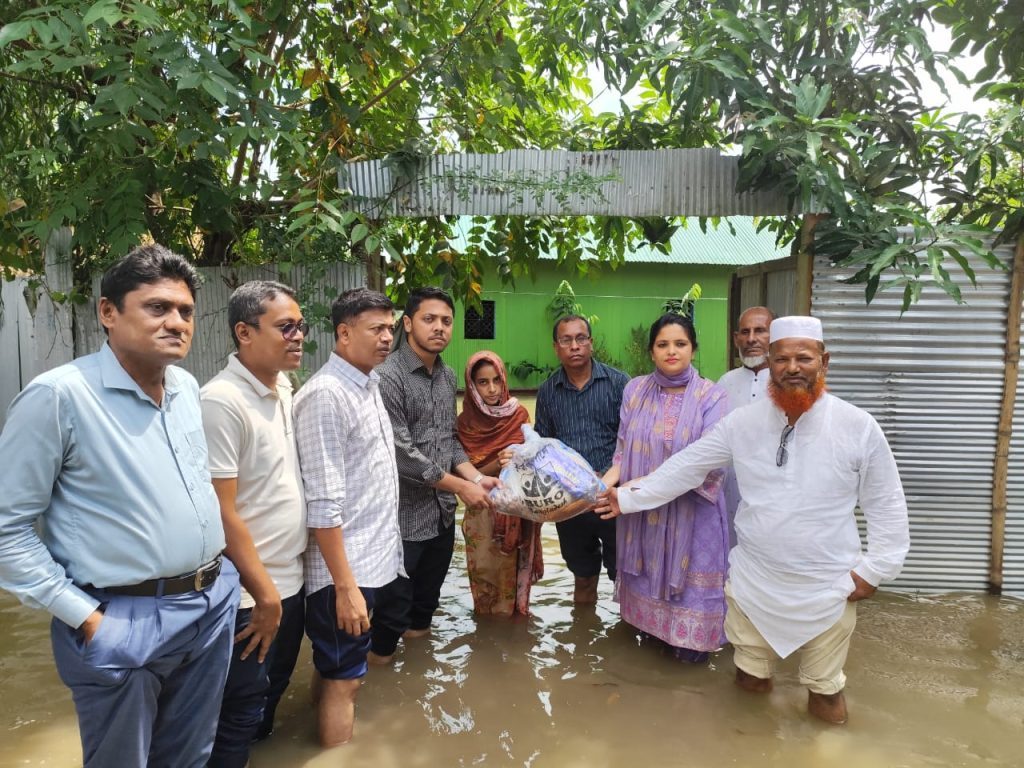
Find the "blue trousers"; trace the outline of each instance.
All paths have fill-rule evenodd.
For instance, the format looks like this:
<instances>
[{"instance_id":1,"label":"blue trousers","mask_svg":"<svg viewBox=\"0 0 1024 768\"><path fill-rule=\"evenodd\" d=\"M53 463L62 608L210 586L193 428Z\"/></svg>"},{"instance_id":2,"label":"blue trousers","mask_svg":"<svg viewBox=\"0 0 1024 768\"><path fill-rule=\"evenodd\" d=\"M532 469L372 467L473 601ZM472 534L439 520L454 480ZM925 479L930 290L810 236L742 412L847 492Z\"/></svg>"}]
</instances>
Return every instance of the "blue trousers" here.
<instances>
[{"instance_id":1,"label":"blue trousers","mask_svg":"<svg viewBox=\"0 0 1024 768\"><path fill-rule=\"evenodd\" d=\"M199 768L205 765L211 751L231 652L233 621L239 598L238 573L227 559L215 584L205 592L161 597L133 597L114 595L96 589L92 594L103 604L104 616L92 640L86 646L80 631L55 618L51 624L51 638L58 674L71 691L78 716L85 768Z\"/></svg>"},{"instance_id":2,"label":"blue trousers","mask_svg":"<svg viewBox=\"0 0 1024 768\"><path fill-rule=\"evenodd\" d=\"M256 650L243 661L241 655L248 641L236 643L233 650L212 754L208 764L212 768L243 768L248 763L251 743L264 731L267 736L272 729L277 704L287 687L300 650L304 631L304 596L301 592L282 601L282 618L277 634L264 661L260 664ZM234 627L234 635L244 630L251 620L252 608L237 610Z\"/></svg>"}]
</instances>

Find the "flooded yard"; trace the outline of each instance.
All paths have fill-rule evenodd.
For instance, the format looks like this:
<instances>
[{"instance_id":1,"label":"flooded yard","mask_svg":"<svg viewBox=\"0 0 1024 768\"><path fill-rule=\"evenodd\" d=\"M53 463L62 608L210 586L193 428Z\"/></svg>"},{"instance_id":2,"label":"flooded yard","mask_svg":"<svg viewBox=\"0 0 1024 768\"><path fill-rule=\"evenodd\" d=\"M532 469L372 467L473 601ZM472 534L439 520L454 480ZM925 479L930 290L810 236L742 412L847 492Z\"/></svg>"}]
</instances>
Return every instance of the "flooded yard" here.
<instances>
[{"instance_id":1,"label":"flooded yard","mask_svg":"<svg viewBox=\"0 0 1024 768\"><path fill-rule=\"evenodd\" d=\"M847 669L850 722L846 727L828 727L806 715L806 692L797 684L795 660L783 663L773 694L755 697L733 686L734 669L728 648L714 655L708 667L685 666L620 622L606 582L597 609L571 606L572 578L562 563L553 526L545 526L546 576L534 593L535 616L517 621L474 618L460 542L432 635L401 647L393 668L371 669L359 697L355 741L326 753L316 746L315 721L307 693L311 666L307 648L279 714L275 736L254 748L252 767L343 766L350 768L407 768L419 766L524 766L561 768L619 766L763 766L797 768L837 765L849 768L1024 765L1024 602L981 595L926 596L886 593L862 604ZM81 754L70 695L58 679L52 663L46 615L20 607L7 595L0 596L0 766L80 766Z\"/></svg>"}]
</instances>

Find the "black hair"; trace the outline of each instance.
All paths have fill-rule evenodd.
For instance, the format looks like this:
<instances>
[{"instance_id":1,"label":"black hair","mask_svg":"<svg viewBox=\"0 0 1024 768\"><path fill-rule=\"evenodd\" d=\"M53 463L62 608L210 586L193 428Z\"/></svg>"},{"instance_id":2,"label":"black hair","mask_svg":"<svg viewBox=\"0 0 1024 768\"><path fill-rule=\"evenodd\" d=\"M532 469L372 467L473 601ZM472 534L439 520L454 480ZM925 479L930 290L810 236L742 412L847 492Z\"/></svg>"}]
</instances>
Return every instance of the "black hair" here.
<instances>
[{"instance_id":1,"label":"black hair","mask_svg":"<svg viewBox=\"0 0 1024 768\"><path fill-rule=\"evenodd\" d=\"M183 257L158 244L151 244L135 248L104 272L101 281L100 296L113 303L119 312L123 312L125 296L142 285L150 285L165 279L185 282L194 300L200 284L200 278L196 268Z\"/></svg>"},{"instance_id":2,"label":"black hair","mask_svg":"<svg viewBox=\"0 0 1024 768\"><path fill-rule=\"evenodd\" d=\"M558 338L558 330L561 325L565 323L578 320L583 322L587 329L587 335L592 336L591 324L587 318L577 314L569 314L561 317L556 320L552 328L552 338L553 342L557 342Z\"/></svg>"},{"instance_id":3,"label":"black hair","mask_svg":"<svg viewBox=\"0 0 1024 768\"><path fill-rule=\"evenodd\" d=\"M697 334L692 320L687 316L674 313L665 313L652 324L649 334L649 345L648 350L653 351L656 339L661 330L667 326L675 324L680 326L685 330L694 352L696 352L698 348Z\"/></svg>"},{"instance_id":4,"label":"black hair","mask_svg":"<svg viewBox=\"0 0 1024 768\"><path fill-rule=\"evenodd\" d=\"M337 327L342 323L346 323L364 312L372 310L379 310L390 311L394 309L394 303L384 294L365 287L359 287L343 291L332 304L331 311L331 316L335 340L338 336Z\"/></svg>"},{"instance_id":5,"label":"black hair","mask_svg":"<svg viewBox=\"0 0 1024 768\"><path fill-rule=\"evenodd\" d=\"M260 316L266 312L265 302L272 301L280 295L284 295L294 299L296 293L291 287L276 281L255 280L246 282L234 290L229 299L227 308L229 326L234 344L238 349L239 343L234 327L240 322L251 324L256 324Z\"/></svg>"},{"instance_id":6,"label":"black hair","mask_svg":"<svg viewBox=\"0 0 1024 768\"><path fill-rule=\"evenodd\" d=\"M479 369L484 365L489 365L493 366L497 369L494 365L494 361L490 358L485 357L477 361L472 367L470 371L470 379L474 381Z\"/></svg>"},{"instance_id":7,"label":"black hair","mask_svg":"<svg viewBox=\"0 0 1024 768\"><path fill-rule=\"evenodd\" d=\"M438 300L443 302L454 312L454 304L451 296L446 292L438 287L430 286L426 286L415 289L410 293L405 306L404 312L404 316L412 318L418 310L422 302L428 300Z\"/></svg>"}]
</instances>

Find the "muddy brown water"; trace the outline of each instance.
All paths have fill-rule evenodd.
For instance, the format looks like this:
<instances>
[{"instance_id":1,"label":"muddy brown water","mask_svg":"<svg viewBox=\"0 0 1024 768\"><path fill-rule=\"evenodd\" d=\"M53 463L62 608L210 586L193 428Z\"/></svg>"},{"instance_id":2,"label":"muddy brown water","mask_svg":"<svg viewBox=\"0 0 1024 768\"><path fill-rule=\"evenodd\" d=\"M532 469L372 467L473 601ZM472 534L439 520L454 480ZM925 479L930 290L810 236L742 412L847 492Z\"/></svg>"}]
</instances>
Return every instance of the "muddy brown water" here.
<instances>
[{"instance_id":1,"label":"muddy brown water","mask_svg":"<svg viewBox=\"0 0 1024 768\"><path fill-rule=\"evenodd\" d=\"M1024 766L1024 602L981 595L911 595L888 592L862 604L847 669L850 724L838 728L817 724L805 714L806 692L797 684L794 660L783 663L772 695L749 695L732 686L734 670L728 648L716 654L706 668L682 665L621 622L606 582L597 608L577 609L570 604L572 578L561 562L553 526L545 526L546 576L534 590L534 615L526 621L474 618L460 543L431 636L405 644L392 668L370 670L359 697L355 740L349 745L324 752L317 747L307 685L311 669L308 647L280 710L275 736L253 750L252 766L344 766L348 768L409 768L419 766L508 766L601 768L605 766L764 766L800 768L834 765L852 768L950 766ZM45 614L18 606L7 594L0 601L0 766L81 766L81 753L70 695L54 673Z\"/></svg>"}]
</instances>

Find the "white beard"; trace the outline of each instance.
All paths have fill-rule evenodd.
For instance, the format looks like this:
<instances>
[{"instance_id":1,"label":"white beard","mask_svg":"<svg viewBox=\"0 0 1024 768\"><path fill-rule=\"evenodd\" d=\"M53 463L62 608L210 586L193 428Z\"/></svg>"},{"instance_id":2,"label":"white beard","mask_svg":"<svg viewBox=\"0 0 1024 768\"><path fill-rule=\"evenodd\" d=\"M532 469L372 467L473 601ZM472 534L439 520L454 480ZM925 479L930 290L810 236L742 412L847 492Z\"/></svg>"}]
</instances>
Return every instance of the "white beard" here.
<instances>
[{"instance_id":1,"label":"white beard","mask_svg":"<svg viewBox=\"0 0 1024 768\"><path fill-rule=\"evenodd\" d=\"M767 356L761 355L762 356L748 357L741 357L742 364L747 368L754 369L765 364L767 361Z\"/></svg>"}]
</instances>

